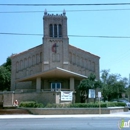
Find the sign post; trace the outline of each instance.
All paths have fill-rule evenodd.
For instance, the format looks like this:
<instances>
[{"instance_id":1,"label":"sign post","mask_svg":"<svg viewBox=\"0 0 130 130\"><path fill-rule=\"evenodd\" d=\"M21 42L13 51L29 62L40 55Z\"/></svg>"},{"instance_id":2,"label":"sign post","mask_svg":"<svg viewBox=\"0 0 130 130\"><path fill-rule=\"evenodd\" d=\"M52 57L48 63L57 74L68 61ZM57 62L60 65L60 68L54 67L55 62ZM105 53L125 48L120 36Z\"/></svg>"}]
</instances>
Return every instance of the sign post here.
<instances>
[{"instance_id":1,"label":"sign post","mask_svg":"<svg viewBox=\"0 0 130 130\"><path fill-rule=\"evenodd\" d=\"M101 92L98 92L99 104L99 114L101 114L101 106L100 105L102 104L100 104Z\"/></svg>"}]
</instances>

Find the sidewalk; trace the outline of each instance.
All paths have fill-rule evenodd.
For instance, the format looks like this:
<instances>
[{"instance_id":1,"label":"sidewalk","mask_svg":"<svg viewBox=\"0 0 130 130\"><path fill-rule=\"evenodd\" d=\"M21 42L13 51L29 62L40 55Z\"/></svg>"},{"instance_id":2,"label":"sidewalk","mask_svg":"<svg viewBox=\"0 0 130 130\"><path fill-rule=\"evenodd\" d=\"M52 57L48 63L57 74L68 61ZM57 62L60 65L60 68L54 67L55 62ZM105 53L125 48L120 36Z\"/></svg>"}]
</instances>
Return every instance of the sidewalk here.
<instances>
[{"instance_id":1,"label":"sidewalk","mask_svg":"<svg viewBox=\"0 0 130 130\"><path fill-rule=\"evenodd\" d=\"M88 118L93 117L98 117L96 118L101 117L105 117L103 118L108 117L116 117L114 118L119 117L126 117L130 118L130 111L128 112L122 112L110 114L91 114L77 115L30 115L32 114L25 115L21 114L23 115L0 115L0 119L10 119L25 118L85 118L90 117Z\"/></svg>"}]
</instances>

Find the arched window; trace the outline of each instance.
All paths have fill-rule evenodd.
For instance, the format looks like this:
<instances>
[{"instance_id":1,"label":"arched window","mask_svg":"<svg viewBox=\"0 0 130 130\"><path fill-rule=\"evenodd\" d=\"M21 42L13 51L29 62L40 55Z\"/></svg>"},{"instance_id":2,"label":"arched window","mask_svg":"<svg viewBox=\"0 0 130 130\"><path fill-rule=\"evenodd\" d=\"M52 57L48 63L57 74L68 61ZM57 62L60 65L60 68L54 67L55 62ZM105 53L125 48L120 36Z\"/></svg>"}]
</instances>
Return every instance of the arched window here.
<instances>
[{"instance_id":1,"label":"arched window","mask_svg":"<svg viewBox=\"0 0 130 130\"><path fill-rule=\"evenodd\" d=\"M33 65L37 64L36 63L36 58L34 54L33 56Z\"/></svg>"},{"instance_id":2,"label":"arched window","mask_svg":"<svg viewBox=\"0 0 130 130\"><path fill-rule=\"evenodd\" d=\"M32 60L30 56L28 59L28 63L29 67L32 66Z\"/></svg>"},{"instance_id":3,"label":"arched window","mask_svg":"<svg viewBox=\"0 0 130 130\"><path fill-rule=\"evenodd\" d=\"M54 37L57 37L57 26L58 25L54 24Z\"/></svg>"},{"instance_id":4,"label":"arched window","mask_svg":"<svg viewBox=\"0 0 130 130\"><path fill-rule=\"evenodd\" d=\"M42 52L40 52L40 64L42 61Z\"/></svg>"},{"instance_id":5,"label":"arched window","mask_svg":"<svg viewBox=\"0 0 130 130\"><path fill-rule=\"evenodd\" d=\"M91 70L91 62L92 61L88 60L88 69Z\"/></svg>"},{"instance_id":6,"label":"arched window","mask_svg":"<svg viewBox=\"0 0 130 130\"><path fill-rule=\"evenodd\" d=\"M62 37L62 26L63 25L59 24L59 37Z\"/></svg>"},{"instance_id":7,"label":"arched window","mask_svg":"<svg viewBox=\"0 0 130 130\"><path fill-rule=\"evenodd\" d=\"M83 61L84 63L83 58L82 56L80 59L80 66L83 67L84 67L83 64L84 64Z\"/></svg>"},{"instance_id":8,"label":"arched window","mask_svg":"<svg viewBox=\"0 0 130 130\"><path fill-rule=\"evenodd\" d=\"M16 71L19 71L19 62L17 60L16 65Z\"/></svg>"},{"instance_id":9,"label":"arched window","mask_svg":"<svg viewBox=\"0 0 130 130\"><path fill-rule=\"evenodd\" d=\"M38 64L40 62L40 58L39 54L36 54L36 63Z\"/></svg>"},{"instance_id":10,"label":"arched window","mask_svg":"<svg viewBox=\"0 0 130 130\"><path fill-rule=\"evenodd\" d=\"M23 60L21 60L20 63L20 69L23 69Z\"/></svg>"},{"instance_id":11,"label":"arched window","mask_svg":"<svg viewBox=\"0 0 130 130\"><path fill-rule=\"evenodd\" d=\"M74 53L72 58L73 64L76 64L76 55Z\"/></svg>"},{"instance_id":12,"label":"arched window","mask_svg":"<svg viewBox=\"0 0 130 130\"><path fill-rule=\"evenodd\" d=\"M76 57L76 64L79 65L80 65L80 59L78 55Z\"/></svg>"},{"instance_id":13,"label":"arched window","mask_svg":"<svg viewBox=\"0 0 130 130\"><path fill-rule=\"evenodd\" d=\"M27 59L25 57L24 62L24 68L27 68L28 64L27 66Z\"/></svg>"},{"instance_id":14,"label":"arched window","mask_svg":"<svg viewBox=\"0 0 130 130\"><path fill-rule=\"evenodd\" d=\"M92 62L92 71L95 72L95 62Z\"/></svg>"},{"instance_id":15,"label":"arched window","mask_svg":"<svg viewBox=\"0 0 130 130\"><path fill-rule=\"evenodd\" d=\"M53 37L53 25L51 23L49 26L49 31L50 37Z\"/></svg>"},{"instance_id":16,"label":"arched window","mask_svg":"<svg viewBox=\"0 0 130 130\"><path fill-rule=\"evenodd\" d=\"M70 63L72 63L72 53L71 52L69 53Z\"/></svg>"}]
</instances>

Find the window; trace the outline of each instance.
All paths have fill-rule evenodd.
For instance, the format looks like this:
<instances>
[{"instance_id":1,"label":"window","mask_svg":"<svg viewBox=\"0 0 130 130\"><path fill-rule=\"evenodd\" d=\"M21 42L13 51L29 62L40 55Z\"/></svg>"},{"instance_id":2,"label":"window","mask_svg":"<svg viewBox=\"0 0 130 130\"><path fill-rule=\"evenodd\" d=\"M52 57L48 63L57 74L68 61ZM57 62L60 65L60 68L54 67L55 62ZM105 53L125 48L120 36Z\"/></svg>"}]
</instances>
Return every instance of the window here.
<instances>
[{"instance_id":1,"label":"window","mask_svg":"<svg viewBox=\"0 0 130 130\"><path fill-rule=\"evenodd\" d=\"M52 37L62 37L62 25L60 24L50 24L49 27L49 36Z\"/></svg>"},{"instance_id":2,"label":"window","mask_svg":"<svg viewBox=\"0 0 130 130\"><path fill-rule=\"evenodd\" d=\"M62 27L60 23L59 26L59 37L62 37Z\"/></svg>"},{"instance_id":3,"label":"window","mask_svg":"<svg viewBox=\"0 0 130 130\"><path fill-rule=\"evenodd\" d=\"M36 59L34 54L33 56L33 65L37 64L36 63Z\"/></svg>"},{"instance_id":4,"label":"window","mask_svg":"<svg viewBox=\"0 0 130 130\"><path fill-rule=\"evenodd\" d=\"M24 62L24 68L27 68L28 64L27 63L27 59L25 57Z\"/></svg>"},{"instance_id":5,"label":"window","mask_svg":"<svg viewBox=\"0 0 130 130\"><path fill-rule=\"evenodd\" d=\"M61 89L61 83L51 83L51 91L60 91Z\"/></svg>"},{"instance_id":6,"label":"window","mask_svg":"<svg viewBox=\"0 0 130 130\"><path fill-rule=\"evenodd\" d=\"M69 55L70 59L70 63L72 63L72 53L70 51Z\"/></svg>"},{"instance_id":7,"label":"window","mask_svg":"<svg viewBox=\"0 0 130 130\"><path fill-rule=\"evenodd\" d=\"M57 37L57 26L58 25L54 24L54 37Z\"/></svg>"},{"instance_id":8,"label":"window","mask_svg":"<svg viewBox=\"0 0 130 130\"><path fill-rule=\"evenodd\" d=\"M19 62L17 60L16 65L16 71L19 71Z\"/></svg>"},{"instance_id":9,"label":"window","mask_svg":"<svg viewBox=\"0 0 130 130\"><path fill-rule=\"evenodd\" d=\"M92 62L92 71L95 72L95 62Z\"/></svg>"},{"instance_id":10,"label":"window","mask_svg":"<svg viewBox=\"0 0 130 130\"><path fill-rule=\"evenodd\" d=\"M40 57L38 53L36 56L36 63L38 64L40 61Z\"/></svg>"},{"instance_id":11,"label":"window","mask_svg":"<svg viewBox=\"0 0 130 130\"><path fill-rule=\"evenodd\" d=\"M40 52L40 64L42 61L42 52Z\"/></svg>"},{"instance_id":12,"label":"window","mask_svg":"<svg viewBox=\"0 0 130 130\"><path fill-rule=\"evenodd\" d=\"M77 63L76 62L76 55L74 53L72 57L73 64Z\"/></svg>"},{"instance_id":13,"label":"window","mask_svg":"<svg viewBox=\"0 0 130 130\"><path fill-rule=\"evenodd\" d=\"M51 23L49 27L50 37L53 37L53 25Z\"/></svg>"},{"instance_id":14,"label":"window","mask_svg":"<svg viewBox=\"0 0 130 130\"><path fill-rule=\"evenodd\" d=\"M20 69L23 69L23 60L21 60L20 63Z\"/></svg>"},{"instance_id":15,"label":"window","mask_svg":"<svg viewBox=\"0 0 130 130\"><path fill-rule=\"evenodd\" d=\"M32 65L32 61L30 56L28 59L28 66L30 67Z\"/></svg>"}]
</instances>

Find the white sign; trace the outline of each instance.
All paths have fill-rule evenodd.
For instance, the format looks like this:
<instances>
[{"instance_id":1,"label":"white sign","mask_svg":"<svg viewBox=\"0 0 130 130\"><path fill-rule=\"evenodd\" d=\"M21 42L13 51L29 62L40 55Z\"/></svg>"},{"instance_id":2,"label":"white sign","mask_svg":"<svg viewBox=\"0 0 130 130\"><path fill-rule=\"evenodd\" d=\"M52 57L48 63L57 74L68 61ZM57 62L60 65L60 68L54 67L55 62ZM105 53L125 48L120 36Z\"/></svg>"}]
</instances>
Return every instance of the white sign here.
<instances>
[{"instance_id":1,"label":"white sign","mask_svg":"<svg viewBox=\"0 0 130 130\"><path fill-rule=\"evenodd\" d=\"M71 91L61 91L61 101L72 101L73 99L73 92Z\"/></svg>"},{"instance_id":2,"label":"white sign","mask_svg":"<svg viewBox=\"0 0 130 130\"><path fill-rule=\"evenodd\" d=\"M89 89L89 98L95 98L95 89Z\"/></svg>"},{"instance_id":3,"label":"white sign","mask_svg":"<svg viewBox=\"0 0 130 130\"><path fill-rule=\"evenodd\" d=\"M98 98L101 98L101 92L98 92Z\"/></svg>"}]
</instances>

